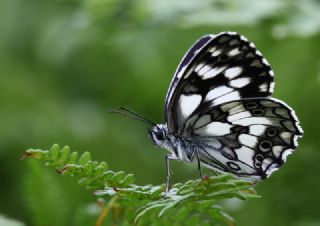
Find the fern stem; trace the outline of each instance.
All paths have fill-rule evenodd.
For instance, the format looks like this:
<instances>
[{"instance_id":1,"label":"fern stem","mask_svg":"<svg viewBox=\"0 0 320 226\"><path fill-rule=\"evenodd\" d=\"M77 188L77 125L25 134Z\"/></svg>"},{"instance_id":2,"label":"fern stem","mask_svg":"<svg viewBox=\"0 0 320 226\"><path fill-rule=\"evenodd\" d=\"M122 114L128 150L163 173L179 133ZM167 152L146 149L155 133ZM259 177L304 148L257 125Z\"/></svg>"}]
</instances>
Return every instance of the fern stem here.
<instances>
[{"instance_id":1,"label":"fern stem","mask_svg":"<svg viewBox=\"0 0 320 226\"><path fill-rule=\"evenodd\" d=\"M95 226L102 226L106 218L113 207L115 203L117 200L117 196L115 196L111 198L107 206L103 208L96 222Z\"/></svg>"}]
</instances>

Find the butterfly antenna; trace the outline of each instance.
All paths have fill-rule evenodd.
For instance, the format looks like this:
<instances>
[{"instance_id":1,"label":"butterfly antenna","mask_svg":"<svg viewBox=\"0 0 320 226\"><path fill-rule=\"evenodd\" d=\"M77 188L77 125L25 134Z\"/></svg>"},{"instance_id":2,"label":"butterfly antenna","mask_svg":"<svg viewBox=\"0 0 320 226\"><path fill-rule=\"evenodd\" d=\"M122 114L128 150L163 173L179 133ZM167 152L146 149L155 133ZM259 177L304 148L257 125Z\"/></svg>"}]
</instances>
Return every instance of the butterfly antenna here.
<instances>
[{"instance_id":1,"label":"butterfly antenna","mask_svg":"<svg viewBox=\"0 0 320 226\"><path fill-rule=\"evenodd\" d=\"M125 107L121 107L118 109L112 109L107 112L110 113L115 113L123 115L137 120L141 121L145 123L153 126L157 126L156 123L155 123L149 119L129 109Z\"/></svg>"}]
</instances>

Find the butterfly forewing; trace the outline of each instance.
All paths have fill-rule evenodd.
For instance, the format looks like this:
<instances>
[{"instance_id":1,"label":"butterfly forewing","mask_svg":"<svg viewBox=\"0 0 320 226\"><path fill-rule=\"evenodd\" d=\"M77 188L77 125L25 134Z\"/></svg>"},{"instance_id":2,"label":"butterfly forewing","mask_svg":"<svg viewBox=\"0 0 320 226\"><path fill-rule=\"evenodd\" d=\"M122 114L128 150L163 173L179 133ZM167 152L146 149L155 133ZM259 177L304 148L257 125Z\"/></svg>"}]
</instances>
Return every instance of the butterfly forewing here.
<instances>
[{"instance_id":1,"label":"butterfly forewing","mask_svg":"<svg viewBox=\"0 0 320 226\"><path fill-rule=\"evenodd\" d=\"M219 34L215 36L211 35L205 36L197 42L189 51L181 62L173 79L167 95L166 104L166 118L169 131L173 133L181 135L185 128L186 121L202 108L204 109L234 100L238 100L243 98L260 97L267 97L271 95L273 91L273 73L268 63L265 59L252 43L248 42L246 38L236 33L227 32Z\"/></svg>"},{"instance_id":2,"label":"butterfly forewing","mask_svg":"<svg viewBox=\"0 0 320 226\"><path fill-rule=\"evenodd\" d=\"M267 177L284 163L287 157L297 146L297 138L303 134L297 119L291 108L282 102L278 100L270 98L250 98L226 103L206 109L198 113L196 118L190 118L188 122L190 131L188 132L192 138L196 143L199 154L200 161L206 166L210 168L232 173L241 176L249 177L255 179L263 179Z\"/></svg>"},{"instance_id":3,"label":"butterfly forewing","mask_svg":"<svg viewBox=\"0 0 320 226\"><path fill-rule=\"evenodd\" d=\"M177 69L169 87L169 89L167 93L166 102L166 107L167 109L169 99L168 97L172 95L172 93L174 90L180 79L184 74L188 65L189 65L192 60L199 52L214 36L215 35L205 35L195 42L193 46L189 49L181 61ZM167 114L167 110L166 108L165 111L165 115Z\"/></svg>"}]
</instances>

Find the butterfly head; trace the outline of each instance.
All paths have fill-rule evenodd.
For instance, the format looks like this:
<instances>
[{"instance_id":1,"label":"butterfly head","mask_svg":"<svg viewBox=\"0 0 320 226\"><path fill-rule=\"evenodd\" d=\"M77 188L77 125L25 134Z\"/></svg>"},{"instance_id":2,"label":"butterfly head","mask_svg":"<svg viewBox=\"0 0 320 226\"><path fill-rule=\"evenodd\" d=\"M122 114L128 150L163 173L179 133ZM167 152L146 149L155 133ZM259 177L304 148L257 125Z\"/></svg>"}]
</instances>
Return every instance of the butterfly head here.
<instances>
[{"instance_id":1,"label":"butterfly head","mask_svg":"<svg viewBox=\"0 0 320 226\"><path fill-rule=\"evenodd\" d=\"M167 127L165 125L159 124L161 125L156 125L150 129L148 130L149 136L152 140L155 146L160 147L164 147L168 139L167 136Z\"/></svg>"}]
</instances>

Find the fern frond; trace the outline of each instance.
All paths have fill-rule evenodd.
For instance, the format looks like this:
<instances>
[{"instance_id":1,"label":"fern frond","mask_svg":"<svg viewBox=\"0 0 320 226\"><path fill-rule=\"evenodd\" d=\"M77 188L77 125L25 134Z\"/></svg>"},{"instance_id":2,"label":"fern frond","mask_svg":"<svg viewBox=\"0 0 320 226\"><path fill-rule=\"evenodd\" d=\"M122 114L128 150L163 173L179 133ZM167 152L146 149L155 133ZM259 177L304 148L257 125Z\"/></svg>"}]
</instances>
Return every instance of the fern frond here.
<instances>
[{"instance_id":1,"label":"fern frond","mask_svg":"<svg viewBox=\"0 0 320 226\"><path fill-rule=\"evenodd\" d=\"M71 152L68 146L61 148L57 145L53 145L50 150L30 149L25 152L24 157L32 157L43 161L49 166L55 167L58 172L64 175L70 175L79 178L80 184L86 186L88 189L95 190L94 194L99 197L107 200L117 198L117 210L121 209L124 211L136 211L134 218L135 225L174 225L175 222L186 222L186 218L189 225L211 225L215 223L221 222L226 225L233 225L234 221L232 217L227 214L222 207L218 205L218 202L225 199L234 198L245 200L249 198L255 198L259 197L254 190L252 182L236 178L230 174L223 174L216 176L208 177L204 180L200 179L174 184L170 192L164 193L165 185L156 186L150 185L141 186L134 184L134 175L124 173L123 171L115 172L108 169L108 165L104 162L91 161L90 152L86 152L80 156L77 152Z\"/></svg>"},{"instance_id":2,"label":"fern frond","mask_svg":"<svg viewBox=\"0 0 320 226\"><path fill-rule=\"evenodd\" d=\"M61 149L59 145L55 144L48 150L34 149L30 149L25 152L22 158L31 157L45 162L45 165L55 167L58 173L69 175L79 178L79 183L85 186L89 189L95 189L102 188L106 185L114 187L125 187L133 183L135 179L133 174L126 174L122 171L116 172L109 170L107 163L103 161L101 162L91 160L91 156L89 152L84 152L81 156L76 152L71 152L68 146L62 147Z\"/></svg>"}]
</instances>

